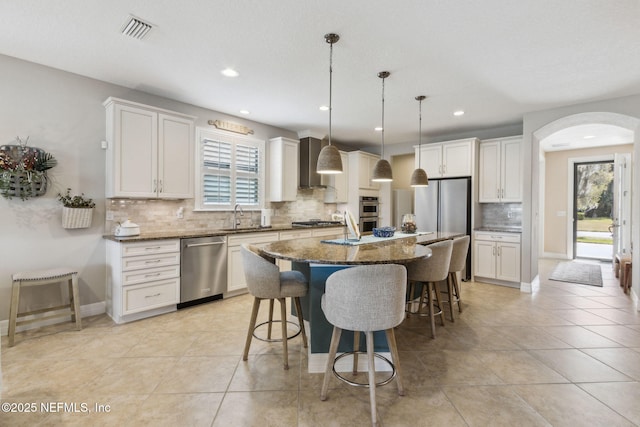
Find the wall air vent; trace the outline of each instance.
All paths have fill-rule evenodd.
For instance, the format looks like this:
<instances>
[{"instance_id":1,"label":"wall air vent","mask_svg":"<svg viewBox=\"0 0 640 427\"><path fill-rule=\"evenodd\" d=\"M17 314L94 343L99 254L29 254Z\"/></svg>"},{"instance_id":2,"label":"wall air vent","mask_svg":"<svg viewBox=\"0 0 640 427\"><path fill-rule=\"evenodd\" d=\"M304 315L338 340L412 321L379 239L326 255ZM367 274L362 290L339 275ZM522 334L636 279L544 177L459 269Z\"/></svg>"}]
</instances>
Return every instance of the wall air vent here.
<instances>
[{"instance_id":1,"label":"wall air vent","mask_svg":"<svg viewBox=\"0 0 640 427\"><path fill-rule=\"evenodd\" d=\"M141 40L144 39L152 28L151 24L147 23L136 17L130 15L125 23L122 28L122 34Z\"/></svg>"}]
</instances>

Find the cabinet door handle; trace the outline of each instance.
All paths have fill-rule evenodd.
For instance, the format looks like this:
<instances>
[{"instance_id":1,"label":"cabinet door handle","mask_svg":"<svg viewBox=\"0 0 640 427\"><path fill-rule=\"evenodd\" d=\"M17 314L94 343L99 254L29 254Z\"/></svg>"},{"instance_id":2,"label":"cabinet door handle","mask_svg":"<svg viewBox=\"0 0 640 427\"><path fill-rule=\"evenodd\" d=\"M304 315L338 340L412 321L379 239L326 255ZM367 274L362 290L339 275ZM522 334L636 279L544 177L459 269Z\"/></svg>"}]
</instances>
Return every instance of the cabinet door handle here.
<instances>
[{"instance_id":1,"label":"cabinet door handle","mask_svg":"<svg viewBox=\"0 0 640 427\"><path fill-rule=\"evenodd\" d=\"M161 180L159 180L159 187L158 192L161 192L159 193L163 192L163 181Z\"/></svg>"},{"instance_id":2,"label":"cabinet door handle","mask_svg":"<svg viewBox=\"0 0 640 427\"><path fill-rule=\"evenodd\" d=\"M495 245L492 249L492 255L495 256L496 256L496 249Z\"/></svg>"},{"instance_id":3,"label":"cabinet door handle","mask_svg":"<svg viewBox=\"0 0 640 427\"><path fill-rule=\"evenodd\" d=\"M498 187L496 190L496 196L499 200L500 196L500 190Z\"/></svg>"},{"instance_id":4,"label":"cabinet door handle","mask_svg":"<svg viewBox=\"0 0 640 427\"><path fill-rule=\"evenodd\" d=\"M501 256L501 247L496 248L498 249L498 256Z\"/></svg>"},{"instance_id":5,"label":"cabinet door handle","mask_svg":"<svg viewBox=\"0 0 640 427\"><path fill-rule=\"evenodd\" d=\"M501 198L504 198L504 187L501 191Z\"/></svg>"},{"instance_id":6,"label":"cabinet door handle","mask_svg":"<svg viewBox=\"0 0 640 427\"><path fill-rule=\"evenodd\" d=\"M145 261L145 264L152 264L161 262L161 260L160 259L157 259L153 260L149 260Z\"/></svg>"},{"instance_id":7,"label":"cabinet door handle","mask_svg":"<svg viewBox=\"0 0 640 427\"><path fill-rule=\"evenodd\" d=\"M156 297L161 295L161 293L155 293L157 294L149 295L145 296L145 298L151 298Z\"/></svg>"},{"instance_id":8,"label":"cabinet door handle","mask_svg":"<svg viewBox=\"0 0 640 427\"><path fill-rule=\"evenodd\" d=\"M155 277L160 276L161 273L157 272L157 273L146 274L145 277Z\"/></svg>"},{"instance_id":9,"label":"cabinet door handle","mask_svg":"<svg viewBox=\"0 0 640 427\"><path fill-rule=\"evenodd\" d=\"M162 248L159 246L155 246L157 247L147 247L144 249L148 251L153 250L159 250Z\"/></svg>"},{"instance_id":10,"label":"cabinet door handle","mask_svg":"<svg viewBox=\"0 0 640 427\"><path fill-rule=\"evenodd\" d=\"M152 192L156 193L157 191L157 181L155 178L153 181L153 188Z\"/></svg>"}]
</instances>

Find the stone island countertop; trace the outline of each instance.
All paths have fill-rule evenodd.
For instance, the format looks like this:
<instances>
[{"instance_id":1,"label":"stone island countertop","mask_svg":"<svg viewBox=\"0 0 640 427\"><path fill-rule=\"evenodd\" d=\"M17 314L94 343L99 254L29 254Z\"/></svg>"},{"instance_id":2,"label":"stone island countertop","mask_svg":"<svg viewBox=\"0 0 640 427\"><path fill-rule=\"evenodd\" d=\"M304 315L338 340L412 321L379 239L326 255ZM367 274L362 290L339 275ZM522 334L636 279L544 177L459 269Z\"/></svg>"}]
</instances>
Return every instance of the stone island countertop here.
<instances>
[{"instance_id":1,"label":"stone island countertop","mask_svg":"<svg viewBox=\"0 0 640 427\"><path fill-rule=\"evenodd\" d=\"M429 256L431 251L425 245L454 238L463 235L459 233L443 232L432 232L413 236L396 239L390 239L380 238L375 242L353 246L328 243L322 243L323 238L309 238L275 242L266 245L260 248L261 252L271 257L306 263L356 265L360 264L407 263L417 259Z\"/></svg>"}]
</instances>

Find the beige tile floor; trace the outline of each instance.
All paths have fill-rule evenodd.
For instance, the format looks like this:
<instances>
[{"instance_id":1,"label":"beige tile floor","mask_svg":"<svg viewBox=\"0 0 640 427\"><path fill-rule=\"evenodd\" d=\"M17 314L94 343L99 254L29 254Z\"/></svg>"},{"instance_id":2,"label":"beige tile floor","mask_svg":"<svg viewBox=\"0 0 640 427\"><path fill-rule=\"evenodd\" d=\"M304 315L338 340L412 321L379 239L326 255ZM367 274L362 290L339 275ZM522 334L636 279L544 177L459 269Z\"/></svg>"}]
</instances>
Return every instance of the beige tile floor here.
<instances>
[{"instance_id":1,"label":"beige tile floor","mask_svg":"<svg viewBox=\"0 0 640 427\"><path fill-rule=\"evenodd\" d=\"M342 426L369 425L369 398L366 389L348 387L332 378L328 401L321 402L319 396L322 374L307 374L307 358L298 338L290 341L290 370L284 371L281 366L281 345L254 342L248 362L240 360L250 312L251 297L240 296L125 325L115 325L106 315L84 319L84 329L78 332L68 323L18 334L14 348L8 348L6 337L2 337L2 403L36 404L36 413L0 413L0 426ZM608 265L603 265L604 288L547 281L553 262L541 262L541 284L539 292L527 295L515 289L478 283L463 283L464 312L452 323L437 327L437 339L431 340L426 318L411 317L397 329L406 396L398 397L393 383L378 390L378 413L382 426L640 426L640 317L629 297L623 294ZM51 404L75 402L78 411L41 412L40 403ZM109 412L95 412L95 405L109 405Z\"/></svg>"}]
</instances>

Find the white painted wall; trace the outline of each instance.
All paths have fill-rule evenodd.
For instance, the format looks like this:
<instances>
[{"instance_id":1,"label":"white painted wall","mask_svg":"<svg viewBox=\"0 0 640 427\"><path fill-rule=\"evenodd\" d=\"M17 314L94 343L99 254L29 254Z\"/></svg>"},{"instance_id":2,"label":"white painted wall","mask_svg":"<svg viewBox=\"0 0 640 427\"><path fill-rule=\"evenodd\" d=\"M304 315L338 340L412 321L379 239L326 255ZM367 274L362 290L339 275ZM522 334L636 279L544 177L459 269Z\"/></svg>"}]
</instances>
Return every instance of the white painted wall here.
<instances>
[{"instance_id":1,"label":"white painted wall","mask_svg":"<svg viewBox=\"0 0 640 427\"><path fill-rule=\"evenodd\" d=\"M99 143L105 139L105 112L102 103L109 95L197 116L196 126L208 126L207 121L213 119L230 120L254 128L256 138L267 139L280 136L298 139L295 133L151 95L5 56L0 55L0 145L15 143L15 136L30 137L29 144L53 153L59 164L48 172L52 184L44 196L25 201L0 199L0 321L8 319L12 274L19 271L47 268L66 265L78 269L81 305L98 304L104 301L106 281L105 262L105 245L103 240L105 159ZM55 196L68 187L94 198L97 203L92 228L67 231L61 227L61 206ZM27 289L21 296L21 307L39 308L58 305L61 300L60 290L55 286L35 288L36 292Z\"/></svg>"}]
</instances>

